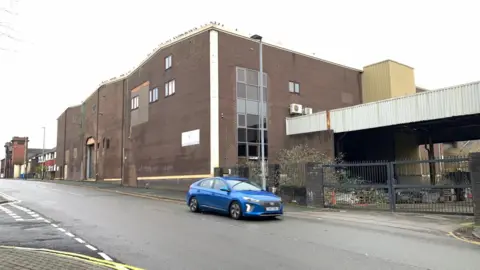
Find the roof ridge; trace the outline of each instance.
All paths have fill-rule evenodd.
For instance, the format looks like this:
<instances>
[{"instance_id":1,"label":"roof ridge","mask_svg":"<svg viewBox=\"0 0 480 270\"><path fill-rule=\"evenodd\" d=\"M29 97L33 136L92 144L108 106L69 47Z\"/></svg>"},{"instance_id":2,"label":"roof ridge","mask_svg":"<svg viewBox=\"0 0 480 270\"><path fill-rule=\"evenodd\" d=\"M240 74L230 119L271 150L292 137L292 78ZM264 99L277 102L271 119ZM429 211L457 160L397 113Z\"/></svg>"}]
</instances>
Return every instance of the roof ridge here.
<instances>
[{"instance_id":1,"label":"roof ridge","mask_svg":"<svg viewBox=\"0 0 480 270\"><path fill-rule=\"evenodd\" d=\"M222 24L218 22L212 21L211 22L200 26L192 28L164 42L161 42L157 47L147 54L146 58L137 65L128 71L116 77L113 77L100 83L97 88L128 78L132 74L149 60L157 53L162 49L184 40L188 38L212 29L221 31L227 34L234 35L248 39L250 35L241 32L237 29L234 30L226 27ZM268 42L263 42L263 45L273 47L282 50L287 51L306 57L314 59L318 61L357 71L361 72L363 70L343 65L333 62L319 58L313 55L309 55L301 52Z\"/></svg>"}]
</instances>

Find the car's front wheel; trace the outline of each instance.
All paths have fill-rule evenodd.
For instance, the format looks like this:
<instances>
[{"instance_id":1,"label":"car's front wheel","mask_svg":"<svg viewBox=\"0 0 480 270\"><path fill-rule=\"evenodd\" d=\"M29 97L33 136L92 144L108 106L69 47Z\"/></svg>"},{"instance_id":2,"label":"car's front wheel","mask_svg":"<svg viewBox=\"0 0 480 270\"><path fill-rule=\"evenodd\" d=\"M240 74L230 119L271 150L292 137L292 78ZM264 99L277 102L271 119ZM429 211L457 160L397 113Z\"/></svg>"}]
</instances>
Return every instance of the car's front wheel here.
<instances>
[{"instance_id":1,"label":"car's front wheel","mask_svg":"<svg viewBox=\"0 0 480 270\"><path fill-rule=\"evenodd\" d=\"M234 202L230 205L229 214L230 212L230 217L236 220L237 220L241 219L242 215L242 212L240 204L238 202Z\"/></svg>"},{"instance_id":2,"label":"car's front wheel","mask_svg":"<svg viewBox=\"0 0 480 270\"><path fill-rule=\"evenodd\" d=\"M198 212L201 210L199 209L198 200L194 197L193 196L190 200L189 204L189 208L191 212Z\"/></svg>"}]
</instances>

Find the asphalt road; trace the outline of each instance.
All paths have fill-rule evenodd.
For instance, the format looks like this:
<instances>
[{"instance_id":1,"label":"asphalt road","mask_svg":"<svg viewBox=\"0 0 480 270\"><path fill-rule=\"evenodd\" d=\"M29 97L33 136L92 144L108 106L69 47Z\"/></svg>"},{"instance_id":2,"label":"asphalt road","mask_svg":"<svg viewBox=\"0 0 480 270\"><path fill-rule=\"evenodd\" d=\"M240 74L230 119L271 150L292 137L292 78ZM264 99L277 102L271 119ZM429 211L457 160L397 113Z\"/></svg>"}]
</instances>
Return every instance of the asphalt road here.
<instances>
[{"instance_id":1,"label":"asphalt road","mask_svg":"<svg viewBox=\"0 0 480 270\"><path fill-rule=\"evenodd\" d=\"M21 200L23 205L57 222L66 229L73 232L101 250L125 263L148 269L275 269L354 269L359 270L448 269L457 270L480 269L480 247L462 242L443 234L430 234L388 227L337 221L287 218L274 221L234 221L219 215L190 213L185 205L140 198L79 187L57 184L16 180L0 180L0 191ZM5 235L0 233L0 243Z\"/></svg>"}]
</instances>

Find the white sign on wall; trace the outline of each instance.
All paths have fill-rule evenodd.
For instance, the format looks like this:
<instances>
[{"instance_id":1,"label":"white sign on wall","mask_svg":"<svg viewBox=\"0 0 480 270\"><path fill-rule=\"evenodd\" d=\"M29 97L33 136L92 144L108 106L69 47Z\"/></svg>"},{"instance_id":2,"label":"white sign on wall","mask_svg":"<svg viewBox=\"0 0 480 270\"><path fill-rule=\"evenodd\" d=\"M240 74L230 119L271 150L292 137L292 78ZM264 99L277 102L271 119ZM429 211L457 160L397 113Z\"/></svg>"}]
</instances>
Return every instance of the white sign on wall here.
<instances>
[{"instance_id":1,"label":"white sign on wall","mask_svg":"<svg viewBox=\"0 0 480 270\"><path fill-rule=\"evenodd\" d=\"M181 140L182 147L201 144L200 143L200 130L198 129L194 130L185 132L182 133Z\"/></svg>"}]
</instances>

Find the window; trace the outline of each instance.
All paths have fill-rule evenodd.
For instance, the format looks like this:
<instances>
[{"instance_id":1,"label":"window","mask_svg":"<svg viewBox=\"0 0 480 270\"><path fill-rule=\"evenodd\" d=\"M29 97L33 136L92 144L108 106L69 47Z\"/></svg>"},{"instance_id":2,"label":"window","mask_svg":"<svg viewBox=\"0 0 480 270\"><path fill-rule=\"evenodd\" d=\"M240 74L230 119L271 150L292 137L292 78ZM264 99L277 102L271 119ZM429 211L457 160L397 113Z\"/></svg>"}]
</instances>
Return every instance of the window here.
<instances>
[{"instance_id":1,"label":"window","mask_svg":"<svg viewBox=\"0 0 480 270\"><path fill-rule=\"evenodd\" d=\"M165 97L167 97L173 95L175 92L175 80L172 80L166 83L165 84Z\"/></svg>"},{"instance_id":2,"label":"window","mask_svg":"<svg viewBox=\"0 0 480 270\"><path fill-rule=\"evenodd\" d=\"M264 133L264 149L265 157L268 158L268 144L266 119L267 109L268 77L266 73L263 73L263 87L260 87L260 73L255 70L237 67L236 72L236 96L237 118L237 158L246 158L246 160L258 160L261 153L261 134ZM263 110L264 117L263 122L260 118L260 113ZM295 85L292 85L293 92L295 92ZM261 96L263 99L263 104L260 102Z\"/></svg>"},{"instance_id":3,"label":"window","mask_svg":"<svg viewBox=\"0 0 480 270\"><path fill-rule=\"evenodd\" d=\"M172 67L172 55L168 55L170 56L165 57L165 70L166 70Z\"/></svg>"},{"instance_id":4,"label":"window","mask_svg":"<svg viewBox=\"0 0 480 270\"><path fill-rule=\"evenodd\" d=\"M300 85L299 83L290 81L289 84L289 92L294 93L299 93L300 89Z\"/></svg>"},{"instance_id":5,"label":"window","mask_svg":"<svg viewBox=\"0 0 480 270\"><path fill-rule=\"evenodd\" d=\"M262 189L259 185L255 183L250 181L232 180L227 180L227 183L231 186L233 190L240 191L245 191L243 190L250 191L261 191Z\"/></svg>"},{"instance_id":6,"label":"window","mask_svg":"<svg viewBox=\"0 0 480 270\"><path fill-rule=\"evenodd\" d=\"M110 139L106 139L106 148L108 149L110 145Z\"/></svg>"},{"instance_id":7,"label":"window","mask_svg":"<svg viewBox=\"0 0 480 270\"><path fill-rule=\"evenodd\" d=\"M199 184L200 187L207 188L211 188L213 183L213 179L207 179L203 181Z\"/></svg>"},{"instance_id":8,"label":"window","mask_svg":"<svg viewBox=\"0 0 480 270\"><path fill-rule=\"evenodd\" d=\"M214 183L214 184L213 188L217 190L219 190L223 188L227 188L226 184L221 180L217 179L216 179Z\"/></svg>"},{"instance_id":9,"label":"window","mask_svg":"<svg viewBox=\"0 0 480 270\"><path fill-rule=\"evenodd\" d=\"M132 98L131 101L131 109L134 110L138 108L139 108L139 96L136 96Z\"/></svg>"},{"instance_id":10,"label":"window","mask_svg":"<svg viewBox=\"0 0 480 270\"><path fill-rule=\"evenodd\" d=\"M149 102L152 103L158 100L159 96L158 98L158 88L154 88L149 91Z\"/></svg>"}]
</instances>

